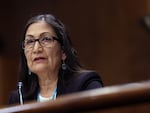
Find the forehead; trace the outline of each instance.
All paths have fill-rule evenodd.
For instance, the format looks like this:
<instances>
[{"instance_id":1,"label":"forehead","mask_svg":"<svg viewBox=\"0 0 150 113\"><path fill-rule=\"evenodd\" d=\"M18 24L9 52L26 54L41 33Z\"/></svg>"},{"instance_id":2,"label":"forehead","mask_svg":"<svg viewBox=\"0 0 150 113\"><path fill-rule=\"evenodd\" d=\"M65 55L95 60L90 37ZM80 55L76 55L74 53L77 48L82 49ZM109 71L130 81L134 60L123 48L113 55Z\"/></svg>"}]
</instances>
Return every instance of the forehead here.
<instances>
[{"instance_id":1,"label":"forehead","mask_svg":"<svg viewBox=\"0 0 150 113\"><path fill-rule=\"evenodd\" d=\"M56 35L53 28L52 27L52 26L47 23L43 21L39 21L39 22L34 23L29 26L26 31L26 35L28 35L39 36L41 33L46 32L50 33L52 35Z\"/></svg>"}]
</instances>

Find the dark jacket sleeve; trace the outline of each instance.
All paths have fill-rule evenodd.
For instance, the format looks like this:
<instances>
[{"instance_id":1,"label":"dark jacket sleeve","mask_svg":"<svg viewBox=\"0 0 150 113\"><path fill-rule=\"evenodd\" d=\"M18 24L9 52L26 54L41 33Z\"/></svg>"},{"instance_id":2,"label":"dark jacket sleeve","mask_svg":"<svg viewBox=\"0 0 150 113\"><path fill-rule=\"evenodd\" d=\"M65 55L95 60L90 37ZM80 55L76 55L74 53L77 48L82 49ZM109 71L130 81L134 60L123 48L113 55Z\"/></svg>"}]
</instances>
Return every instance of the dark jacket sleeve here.
<instances>
[{"instance_id":1,"label":"dark jacket sleeve","mask_svg":"<svg viewBox=\"0 0 150 113\"><path fill-rule=\"evenodd\" d=\"M82 91L87 90L98 88L99 88L103 87L103 83L101 79L100 75L97 75L99 74L93 71L84 71L86 72L81 72L71 77L70 78L65 84L59 83L58 86L58 95L60 95L72 93L78 92Z\"/></svg>"}]
</instances>

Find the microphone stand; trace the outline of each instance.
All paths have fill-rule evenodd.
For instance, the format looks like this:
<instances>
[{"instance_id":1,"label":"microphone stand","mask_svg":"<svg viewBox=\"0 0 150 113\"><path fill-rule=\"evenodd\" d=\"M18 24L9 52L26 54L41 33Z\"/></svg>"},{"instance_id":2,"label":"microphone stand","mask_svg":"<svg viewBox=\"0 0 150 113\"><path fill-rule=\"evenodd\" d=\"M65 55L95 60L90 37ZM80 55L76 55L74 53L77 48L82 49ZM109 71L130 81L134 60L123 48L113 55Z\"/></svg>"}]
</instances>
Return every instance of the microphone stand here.
<instances>
[{"instance_id":1,"label":"microphone stand","mask_svg":"<svg viewBox=\"0 0 150 113\"><path fill-rule=\"evenodd\" d=\"M18 87L19 99L21 105L23 105L23 100L22 89L23 83L22 82L18 82Z\"/></svg>"}]
</instances>

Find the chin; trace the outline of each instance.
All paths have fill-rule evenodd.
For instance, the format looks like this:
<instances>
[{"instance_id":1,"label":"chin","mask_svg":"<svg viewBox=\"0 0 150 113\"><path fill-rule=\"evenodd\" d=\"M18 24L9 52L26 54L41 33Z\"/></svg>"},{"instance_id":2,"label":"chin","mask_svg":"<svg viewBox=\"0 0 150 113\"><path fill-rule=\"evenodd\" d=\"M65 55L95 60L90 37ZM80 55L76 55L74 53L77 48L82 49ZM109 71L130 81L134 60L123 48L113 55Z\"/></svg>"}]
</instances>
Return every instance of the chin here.
<instances>
[{"instance_id":1,"label":"chin","mask_svg":"<svg viewBox=\"0 0 150 113\"><path fill-rule=\"evenodd\" d=\"M37 66L33 68L33 72L36 73L38 73L43 72L48 70L48 67L46 66Z\"/></svg>"}]
</instances>

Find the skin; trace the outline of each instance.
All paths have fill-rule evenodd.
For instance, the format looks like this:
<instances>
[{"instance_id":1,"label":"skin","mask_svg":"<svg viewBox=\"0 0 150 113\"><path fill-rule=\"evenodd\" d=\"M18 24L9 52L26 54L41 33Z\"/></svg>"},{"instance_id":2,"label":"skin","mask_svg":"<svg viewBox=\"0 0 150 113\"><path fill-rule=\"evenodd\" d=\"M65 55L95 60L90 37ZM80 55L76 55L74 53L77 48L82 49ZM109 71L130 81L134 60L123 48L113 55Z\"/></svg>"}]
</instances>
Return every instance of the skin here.
<instances>
[{"instance_id":1,"label":"skin","mask_svg":"<svg viewBox=\"0 0 150 113\"><path fill-rule=\"evenodd\" d=\"M36 41L34 46L33 49L29 50L24 50L27 61L28 69L29 67L30 71L37 74L39 81L40 88L40 92L41 96L45 97L49 97L52 95L53 91L57 85L58 75L59 70L61 65L62 60L64 60L66 59L66 55L63 51L59 42L55 40L54 41L51 47L47 48L48 47L43 47ZM53 29L50 25L43 21L39 21L39 22L31 24L28 28L25 35L26 37L25 39L31 38L27 36L31 36L37 39L42 33L47 32L51 35L54 36L56 36L56 34ZM37 59L39 60L34 60Z\"/></svg>"}]
</instances>

